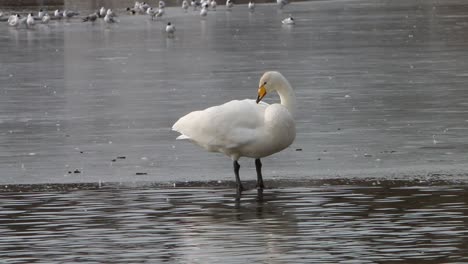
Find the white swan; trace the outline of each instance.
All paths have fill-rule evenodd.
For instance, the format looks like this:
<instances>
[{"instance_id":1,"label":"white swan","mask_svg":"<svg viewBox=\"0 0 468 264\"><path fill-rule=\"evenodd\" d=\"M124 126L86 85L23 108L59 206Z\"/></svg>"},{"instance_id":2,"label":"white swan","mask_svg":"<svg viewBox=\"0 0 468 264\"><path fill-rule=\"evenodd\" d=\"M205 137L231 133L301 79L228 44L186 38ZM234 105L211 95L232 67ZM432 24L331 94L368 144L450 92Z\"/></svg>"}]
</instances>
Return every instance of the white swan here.
<instances>
[{"instance_id":1,"label":"white swan","mask_svg":"<svg viewBox=\"0 0 468 264\"><path fill-rule=\"evenodd\" d=\"M261 158L271 155L286 148L294 141L296 134L294 115L296 107L296 98L294 92L289 83L281 73L274 71L270 71L263 74L259 82L258 96L256 101L247 99L243 100L234 100L218 106L214 106L201 111L194 111L182 117L173 125L172 129L182 134L176 139L187 139L211 152L220 152L232 158L237 186L237 195L241 194L243 187L239 177L239 165L238 160L242 157L254 158L257 172L257 187L263 190L264 186L261 171ZM266 94L275 91L280 95L281 104L273 104L259 103Z\"/></svg>"}]
</instances>

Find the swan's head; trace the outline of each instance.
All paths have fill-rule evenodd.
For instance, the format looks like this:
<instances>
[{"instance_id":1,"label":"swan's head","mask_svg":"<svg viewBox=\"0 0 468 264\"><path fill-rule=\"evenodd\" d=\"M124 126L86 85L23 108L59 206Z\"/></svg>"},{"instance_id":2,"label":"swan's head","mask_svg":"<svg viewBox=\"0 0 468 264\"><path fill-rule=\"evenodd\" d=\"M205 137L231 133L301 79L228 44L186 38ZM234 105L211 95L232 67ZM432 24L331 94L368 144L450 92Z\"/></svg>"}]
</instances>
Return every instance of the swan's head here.
<instances>
[{"instance_id":1,"label":"swan's head","mask_svg":"<svg viewBox=\"0 0 468 264\"><path fill-rule=\"evenodd\" d=\"M264 73L259 82L258 94L256 102L258 104L263 98L267 93L277 90L277 86L282 84L283 82L284 77L279 72L273 71L269 71Z\"/></svg>"}]
</instances>

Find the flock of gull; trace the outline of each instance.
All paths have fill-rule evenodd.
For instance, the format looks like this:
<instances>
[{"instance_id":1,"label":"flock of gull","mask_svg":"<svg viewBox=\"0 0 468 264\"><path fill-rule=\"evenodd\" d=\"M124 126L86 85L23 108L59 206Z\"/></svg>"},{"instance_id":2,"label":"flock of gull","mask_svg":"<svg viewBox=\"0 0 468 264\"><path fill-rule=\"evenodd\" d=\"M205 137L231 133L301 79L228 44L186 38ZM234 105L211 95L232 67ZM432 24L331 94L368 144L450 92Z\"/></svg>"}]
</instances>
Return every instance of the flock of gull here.
<instances>
[{"instance_id":1,"label":"flock of gull","mask_svg":"<svg viewBox=\"0 0 468 264\"><path fill-rule=\"evenodd\" d=\"M6 21L10 27L25 27L29 29L34 28L36 23L47 24L52 20L69 19L79 15L78 12L67 10L56 10L51 14L41 8L35 16L34 13L29 13L25 16L15 13L8 16L0 11L0 21ZM164 1L160 0L157 7L151 7L148 3L136 1L133 7L128 7L125 11L131 15L148 15L152 21L153 20L160 18L165 14L165 9L166 5ZM183 0L181 7L186 13L190 7L195 11L199 11L200 16L203 17L207 16L209 10L216 10L217 6L216 0L187 0ZM118 22L116 13L110 8L101 7L100 9L82 18L82 22L89 22L93 23L101 17L105 23L110 24ZM175 32L175 26L170 22L168 22L165 29L168 34L173 35ZM288 0L276 0L279 9L281 9L290 2ZM291 15L282 21L283 24L290 25L294 24L295 22ZM227 10L231 10L234 6L234 0L226 0L225 6ZM249 11L252 12L255 10L255 2L252 0L247 5Z\"/></svg>"},{"instance_id":2,"label":"flock of gull","mask_svg":"<svg viewBox=\"0 0 468 264\"><path fill-rule=\"evenodd\" d=\"M257 189L263 192L264 185L263 180L261 159L283 150L292 144L296 136L296 129L294 117L296 109L296 97L293 89L288 81L280 72L274 71L264 72L259 81L257 99L232 100L221 105L214 106L201 110L191 112L180 118L172 125L172 130L180 133L178 140L187 140L210 152L218 152L224 154L232 159L236 182L237 198L239 198L244 189L239 174L240 166L238 161L241 157L254 158L257 175ZM56 10L52 17L41 9L36 17L31 13L22 18L19 14L14 14L8 17L7 23L11 26L16 27L24 25L28 28L33 28L36 20L46 24L52 19L68 19L78 15L78 13L66 10ZM134 7L125 9L131 14L148 14L152 20L164 15L165 2L160 0L158 8L154 8L145 3L136 2ZM186 11L190 6L195 10L200 9L200 16L206 16L209 9L216 9L217 4L215 0L194 0L190 3L184 0L181 7ZM116 14L111 10L103 7L95 12L83 18L83 22L93 22L100 18L106 23L116 23ZM267 95L274 92L278 92L281 102L269 105L261 100ZM175 26L169 22L166 27L166 33L174 34ZM233 8L234 4L232 0L227 0L226 5L227 10ZM290 17L282 21L285 25L294 23L294 19ZM287 4L287 0L277 0L280 9ZM255 2L249 2L248 7L252 12L255 8Z\"/></svg>"}]
</instances>

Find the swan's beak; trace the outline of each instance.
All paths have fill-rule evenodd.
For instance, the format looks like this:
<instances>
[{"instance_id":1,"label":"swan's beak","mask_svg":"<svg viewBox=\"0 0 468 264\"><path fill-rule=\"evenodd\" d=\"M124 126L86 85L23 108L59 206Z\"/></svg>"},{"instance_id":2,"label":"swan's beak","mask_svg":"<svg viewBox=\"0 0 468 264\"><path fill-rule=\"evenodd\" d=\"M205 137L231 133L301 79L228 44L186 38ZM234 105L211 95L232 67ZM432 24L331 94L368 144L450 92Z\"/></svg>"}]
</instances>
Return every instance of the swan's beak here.
<instances>
[{"instance_id":1,"label":"swan's beak","mask_svg":"<svg viewBox=\"0 0 468 264\"><path fill-rule=\"evenodd\" d=\"M263 98L266 94L267 93L265 87L265 85L262 85L258 90L258 96L256 101L257 105Z\"/></svg>"}]
</instances>

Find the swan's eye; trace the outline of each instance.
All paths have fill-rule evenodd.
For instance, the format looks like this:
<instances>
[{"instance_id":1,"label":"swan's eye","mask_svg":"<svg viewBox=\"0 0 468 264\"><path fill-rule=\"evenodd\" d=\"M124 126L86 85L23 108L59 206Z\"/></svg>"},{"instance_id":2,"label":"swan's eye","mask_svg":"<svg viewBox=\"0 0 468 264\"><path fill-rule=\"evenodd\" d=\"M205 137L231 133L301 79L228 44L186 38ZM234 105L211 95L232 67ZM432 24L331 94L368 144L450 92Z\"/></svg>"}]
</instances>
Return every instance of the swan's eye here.
<instances>
[{"instance_id":1,"label":"swan's eye","mask_svg":"<svg viewBox=\"0 0 468 264\"><path fill-rule=\"evenodd\" d=\"M268 83L266 82L265 81L263 85L266 85Z\"/></svg>"}]
</instances>

